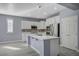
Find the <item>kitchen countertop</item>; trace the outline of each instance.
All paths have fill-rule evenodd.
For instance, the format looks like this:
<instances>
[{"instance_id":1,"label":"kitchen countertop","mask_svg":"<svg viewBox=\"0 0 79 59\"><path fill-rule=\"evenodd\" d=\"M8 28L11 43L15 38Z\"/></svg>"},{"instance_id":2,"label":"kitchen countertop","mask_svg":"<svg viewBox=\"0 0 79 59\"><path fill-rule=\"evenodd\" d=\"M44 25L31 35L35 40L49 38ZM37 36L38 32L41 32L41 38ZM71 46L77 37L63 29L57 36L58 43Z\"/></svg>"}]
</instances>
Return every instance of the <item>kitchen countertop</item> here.
<instances>
[{"instance_id":1,"label":"kitchen countertop","mask_svg":"<svg viewBox=\"0 0 79 59\"><path fill-rule=\"evenodd\" d=\"M54 39L52 38L56 39L54 38L60 38L58 37L45 35L42 35L32 34L27 35L37 39L43 40Z\"/></svg>"}]
</instances>

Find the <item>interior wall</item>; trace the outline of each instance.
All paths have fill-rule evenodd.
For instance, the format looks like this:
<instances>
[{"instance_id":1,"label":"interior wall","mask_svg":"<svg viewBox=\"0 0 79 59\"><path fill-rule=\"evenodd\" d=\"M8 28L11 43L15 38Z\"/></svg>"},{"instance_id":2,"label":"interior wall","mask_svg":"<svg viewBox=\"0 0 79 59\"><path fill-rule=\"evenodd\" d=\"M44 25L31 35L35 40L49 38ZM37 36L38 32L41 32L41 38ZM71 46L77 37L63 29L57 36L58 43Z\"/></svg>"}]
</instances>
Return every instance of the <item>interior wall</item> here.
<instances>
[{"instance_id":1,"label":"interior wall","mask_svg":"<svg viewBox=\"0 0 79 59\"><path fill-rule=\"evenodd\" d=\"M0 14L0 42L14 41L21 40L22 40L22 36L21 27L21 21L24 21L22 20L27 21L35 21L35 20L39 21L41 19L36 20L38 19L29 18L21 17L16 16L6 15ZM13 21L13 33L8 33L7 30L7 19L12 19ZM28 25L28 24L27 23L27 25Z\"/></svg>"},{"instance_id":2,"label":"interior wall","mask_svg":"<svg viewBox=\"0 0 79 59\"><path fill-rule=\"evenodd\" d=\"M21 21L20 23L21 19L22 18L10 16L6 15L0 15L0 42L10 41L21 40ZM8 33L7 30L7 19L12 19L13 21L13 33Z\"/></svg>"}]
</instances>

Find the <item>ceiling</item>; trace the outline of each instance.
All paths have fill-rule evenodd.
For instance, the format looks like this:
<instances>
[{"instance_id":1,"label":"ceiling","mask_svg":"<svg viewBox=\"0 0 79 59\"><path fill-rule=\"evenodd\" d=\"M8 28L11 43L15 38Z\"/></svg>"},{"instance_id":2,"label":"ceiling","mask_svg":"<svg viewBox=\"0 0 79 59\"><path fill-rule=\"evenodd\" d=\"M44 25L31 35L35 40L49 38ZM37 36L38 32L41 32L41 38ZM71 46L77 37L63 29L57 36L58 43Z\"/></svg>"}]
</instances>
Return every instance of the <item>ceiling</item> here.
<instances>
[{"instance_id":1,"label":"ceiling","mask_svg":"<svg viewBox=\"0 0 79 59\"><path fill-rule=\"evenodd\" d=\"M50 17L52 14L52 16L57 13L58 13L63 10L66 9L67 9L67 8L59 4L53 3L0 3L0 14L4 14L13 15L27 17L40 18L44 19Z\"/></svg>"},{"instance_id":2,"label":"ceiling","mask_svg":"<svg viewBox=\"0 0 79 59\"><path fill-rule=\"evenodd\" d=\"M79 3L59 3L59 4L64 6L73 10L78 10L79 8Z\"/></svg>"},{"instance_id":3,"label":"ceiling","mask_svg":"<svg viewBox=\"0 0 79 59\"><path fill-rule=\"evenodd\" d=\"M0 13L9 14L16 14L24 11L28 11L28 10L33 8L37 6L36 5L31 3L0 3Z\"/></svg>"}]
</instances>

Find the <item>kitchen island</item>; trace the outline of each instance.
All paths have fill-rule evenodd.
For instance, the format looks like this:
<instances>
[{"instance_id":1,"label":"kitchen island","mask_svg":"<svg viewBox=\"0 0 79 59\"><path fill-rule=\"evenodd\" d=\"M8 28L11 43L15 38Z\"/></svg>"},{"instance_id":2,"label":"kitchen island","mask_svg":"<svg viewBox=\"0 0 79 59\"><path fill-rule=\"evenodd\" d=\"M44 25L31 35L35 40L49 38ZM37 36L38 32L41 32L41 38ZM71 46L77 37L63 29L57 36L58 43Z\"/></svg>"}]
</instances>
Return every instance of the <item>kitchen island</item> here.
<instances>
[{"instance_id":1,"label":"kitchen island","mask_svg":"<svg viewBox=\"0 0 79 59\"><path fill-rule=\"evenodd\" d=\"M40 56L54 56L59 55L59 38L58 37L48 36L41 36L33 34L29 34L31 35L28 35L28 43L27 41L28 46L32 47L37 53L39 53Z\"/></svg>"}]
</instances>

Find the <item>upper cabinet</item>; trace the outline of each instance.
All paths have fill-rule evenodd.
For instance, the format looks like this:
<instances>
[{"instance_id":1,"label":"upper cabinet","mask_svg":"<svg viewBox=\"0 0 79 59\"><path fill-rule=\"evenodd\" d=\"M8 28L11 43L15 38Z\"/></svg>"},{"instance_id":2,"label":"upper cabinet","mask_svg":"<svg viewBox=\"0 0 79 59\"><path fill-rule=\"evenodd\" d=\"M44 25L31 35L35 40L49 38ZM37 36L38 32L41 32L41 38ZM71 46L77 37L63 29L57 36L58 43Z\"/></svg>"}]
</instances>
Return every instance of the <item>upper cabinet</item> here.
<instances>
[{"instance_id":1,"label":"upper cabinet","mask_svg":"<svg viewBox=\"0 0 79 59\"><path fill-rule=\"evenodd\" d=\"M46 29L45 22L45 21L36 22L32 21L22 21L21 24L22 29L31 29L31 26L37 26L37 29Z\"/></svg>"},{"instance_id":2,"label":"upper cabinet","mask_svg":"<svg viewBox=\"0 0 79 59\"><path fill-rule=\"evenodd\" d=\"M39 24L38 29L46 29L46 25L45 22L47 21L40 21Z\"/></svg>"},{"instance_id":3,"label":"upper cabinet","mask_svg":"<svg viewBox=\"0 0 79 59\"><path fill-rule=\"evenodd\" d=\"M46 19L46 26L50 26L48 25L58 23L60 22L60 17L58 16L54 16L56 17L53 17Z\"/></svg>"},{"instance_id":4,"label":"upper cabinet","mask_svg":"<svg viewBox=\"0 0 79 59\"><path fill-rule=\"evenodd\" d=\"M31 26L37 26L38 29L39 23L40 22L28 21L22 21L21 24L22 29L31 29Z\"/></svg>"}]
</instances>

